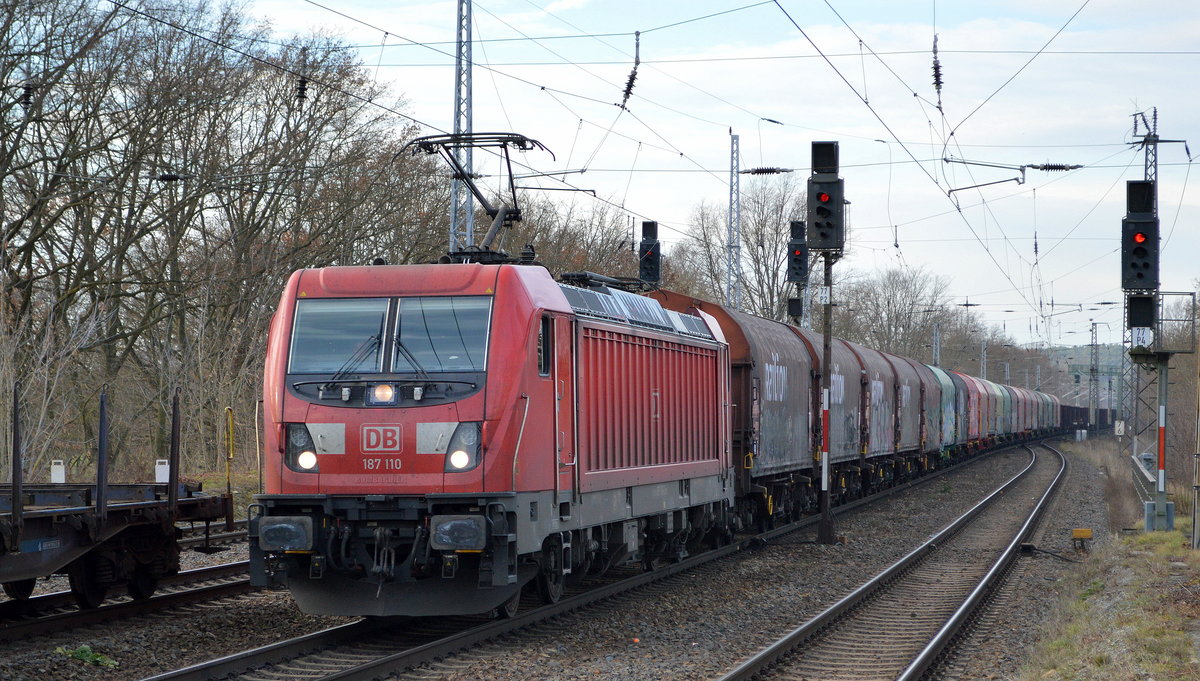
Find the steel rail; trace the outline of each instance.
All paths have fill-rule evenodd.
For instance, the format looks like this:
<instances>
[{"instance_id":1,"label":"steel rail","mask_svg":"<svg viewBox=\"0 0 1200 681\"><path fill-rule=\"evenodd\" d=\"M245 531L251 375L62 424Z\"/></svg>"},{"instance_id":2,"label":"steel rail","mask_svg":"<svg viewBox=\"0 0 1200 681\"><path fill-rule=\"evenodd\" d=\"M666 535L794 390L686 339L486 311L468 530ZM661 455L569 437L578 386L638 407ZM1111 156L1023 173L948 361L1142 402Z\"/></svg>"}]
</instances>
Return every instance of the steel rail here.
<instances>
[{"instance_id":1,"label":"steel rail","mask_svg":"<svg viewBox=\"0 0 1200 681\"><path fill-rule=\"evenodd\" d=\"M980 583L907 668L898 676L896 681L915 681L924 677L927 671L934 667L942 655L952 644L977 612L994 592L1011 568L1020 551L1021 544L1025 542L1045 513L1050 501L1068 471L1068 461L1061 451L1043 442L1042 446L1056 454L1060 460L1060 469L1029 515L1025 522L1001 555L989 570Z\"/></svg>"},{"instance_id":2,"label":"steel rail","mask_svg":"<svg viewBox=\"0 0 1200 681\"><path fill-rule=\"evenodd\" d=\"M1036 464L1036 457L1028 445L1023 445L1030 453L1030 463L1021 471L923 544L831 606L740 664L722 677L719 681L746 681L763 672L809 640L815 637L845 614L901 577L938 549L940 545L960 531L985 509L1031 472ZM1055 485L1063 473L1060 468ZM1027 521L1020 534L1030 525ZM1065 469L1065 457L1062 464Z\"/></svg>"},{"instance_id":3,"label":"steel rail","mask_svg":"<svg viewBox=\"0 0 1200 681\"><path fill-rule=\"evenodd\" d=\"M166 577L160 582L160 586L180 586L185 584L238 577L235 581L207 586L160 593L145 600L118 601L90 610L73 609L67 612L38 616L34 619L14 619L31 613L74 606L73 595L68 591L53 592L24 601L7 601L3 603L4 616L10 621L0 622L0 643L34 635L56 632L68 627L75 627L107 622L113 619L143 614L181 605L240 594L251 590L247 573L248 561L241 561L211 567L185 571Z\"/></svg>"},{"instance_id":4,"label":"steel rail","mask_svg":"<svg viewBox=\"0 0 1200 681\"><path fill-rule=\"evenodd\" d=\"M661 568L602 586L552 604L539 607L510 619L502 619L475 626L450 636L319 677L323 681L371 681L404 669L444 657L482 642L589 605L695 568L706 563L761 546L777 538L816 524L821 518L813 515ZM356 640L370 633L387 629L391 626L385 618L354 622L152 676L142 681L213 681L255 668L292 660L304 654ZM840 505L833 509L834 514L841 514L880 500L898 492L939 479L943 474L986 460L989 456L976 456L932 473ZM1013 445L995 450L988 455L1012 449Z\"/></svg>"},{"instance_id":5,"label":"steel rail","mask_svg":"<svg viewBox=\"0 0 1200 681\"><path fill-rule=\"evenodd\" d=\"M202 546L209 545L218 546L226 544L238 543L247 539L247 529L243 529L230 532L221 532L207 536L201 535L194 535L185 537L178 540L178 544L180 548L192 548L197 549Z\"/></svg>"}]
</instances>

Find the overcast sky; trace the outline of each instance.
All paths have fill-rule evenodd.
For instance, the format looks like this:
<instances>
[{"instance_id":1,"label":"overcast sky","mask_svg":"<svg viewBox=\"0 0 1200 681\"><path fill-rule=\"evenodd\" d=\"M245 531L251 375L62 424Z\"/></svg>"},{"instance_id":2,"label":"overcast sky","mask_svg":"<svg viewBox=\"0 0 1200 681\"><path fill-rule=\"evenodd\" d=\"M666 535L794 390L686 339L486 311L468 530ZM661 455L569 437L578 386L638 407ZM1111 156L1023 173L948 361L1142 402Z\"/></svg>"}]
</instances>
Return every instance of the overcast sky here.
<instances>
[{"instance_id":1,"label":"overcast sky","mask_svg":"<svg viewBox=\"0 0 1200 681\"><path fill-rule=\"evenodd\" d=\"M1143 179L1144 156L1134 137L1133 113L1158 108L1159 137L1184 141L1200 157L1197 79L1200 69L1200 4L1192 0L1114 0L800 1L475 0L474 14L474 130L519 132L542 142L555 154L531 153L520 159L539 172L574 171L557 177L623 207L634 220L655 219L668 246L684 239L691 212L703 200L725 209L729 201L730 129L740 137L741 167L792 167L799 182L808 176L811 141L838 140L851 226L849 256L838 265L865 271L895 266L926 267L947 277L956 303L966 302L1022 342L1086 343L1091 319L1099 323L1100 341L1120 342L1121 305L1095 306L1095 302L1121 300L1118 249L1126 179ZM253 0L248 12L271 22L279 36L323 30L359 45L363 62L408 103L405 111L435 134L453 129L455 2ZM1200 196L1182 143L1159 146L1159 211L1164 242L1161 275L1163 290L1188 290L1200 273ZM619 108L637 50L641 63L625 112ZM1053 173L1017 168L1044 163L1082 165L1080 170ZM935 34L943 84L940 95L932 84ZM559 180L524 180L528 186L566 188ZM588 195L553 193L557 199L591 201ZM946 163L944 157L976 164Z\"/></svg>"}]
</instances>

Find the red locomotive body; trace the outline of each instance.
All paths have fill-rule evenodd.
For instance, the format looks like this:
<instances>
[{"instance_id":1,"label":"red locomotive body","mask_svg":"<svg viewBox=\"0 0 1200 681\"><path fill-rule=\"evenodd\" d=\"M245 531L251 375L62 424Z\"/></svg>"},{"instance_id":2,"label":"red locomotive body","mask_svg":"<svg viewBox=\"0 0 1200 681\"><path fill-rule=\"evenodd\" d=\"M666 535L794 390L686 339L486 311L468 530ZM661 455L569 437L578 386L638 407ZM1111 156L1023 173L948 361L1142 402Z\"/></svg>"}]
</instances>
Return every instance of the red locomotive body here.
<instances>
[{"instance_id":1,"label":"red locomotive body","mask_svg":"<svg viewBox=\"0 0 1200 681\"><path fill-rule=\"evenodd\" d=\"M568 575L599 571L626 560L676 559L728 525L725 515L733 497L729 446L727 349L718 326L702 316L668 312L650 299L604 288L583 289L557 284L540 266L462 264L330 268L298 271L291 277L271 326L264 389L267 458L264 494L257 497L251 526L252 580L287 585L304 611L325 614L421 615L478 612L515 604L522 585L536 578L545 598L555 600Z\"/></svg>"}]
</instances>

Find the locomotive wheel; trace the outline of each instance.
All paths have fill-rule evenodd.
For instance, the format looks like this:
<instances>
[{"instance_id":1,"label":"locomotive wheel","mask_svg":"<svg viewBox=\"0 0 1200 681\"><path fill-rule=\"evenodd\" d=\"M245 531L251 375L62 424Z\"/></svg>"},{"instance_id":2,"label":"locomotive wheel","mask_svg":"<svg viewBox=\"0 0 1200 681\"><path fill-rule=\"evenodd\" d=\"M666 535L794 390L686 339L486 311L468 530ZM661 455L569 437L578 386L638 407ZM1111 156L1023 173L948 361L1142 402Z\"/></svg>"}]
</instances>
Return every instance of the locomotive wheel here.
<instances>
[{"instance_id":1,"label":"locomotive wheel","mask_svg":"<svg viewBox=\"0 0 1200 681\"><path fill-rule=\"evenodd\" d=\"M503 619L510 619L516 616L520 606L522 594L522 590L518 589L514 596L500 605L497 609L497 615Z\"/></svg>"},{"instance_id":2,"label":"locomotive wheel","mask_svg":"<svg viewBox=\"0 0 1200 681\"><path fill-rule=\"evenodd\" d=\"M36 578L29 578L27 579L4 583L3 588L4 593L11 599L21 601L27 600L31 595L35 587L36 582Z\"/></svg>"},{"instance_id":3,"label":"locomotive wheel","mask_svg":"<svg viewBox=\"0 0 1200 681\"><path fill-rule=\"evenodd\" d=\"M148 566L139 563L135 568L133 575L127 583L127 590L129 594L134 600L141 601L151 598L157 587L158 580L152 575Z\"/></svg>"},{"instance_id":4,"label":"locomotive wheel","mask_svg":"<svg viewBox=\"0 0 1200 681\"><path fill-rule=\"evenodd\" d=\"M538 591L544 603L549 604L557 603L562 597L565 587L565 577L562 573L561 565L562 557L562 548L558 541L548 540L543 544L542 559L542 568L537 577Z\"/></svg>"},{"instance_id":5,"label":"locomotive wheel","mask_svg":"<svg viewBox=\"0 0 1200 681\"><path fill-rule=\"evenodd\" d=\"M107 592L107 585L98 581L92 571L88 570L83 560L77 560L68 567L68 573L70 588L77 604L82 609L94 609L100 606Z\"/></svg>"}]
</instances>

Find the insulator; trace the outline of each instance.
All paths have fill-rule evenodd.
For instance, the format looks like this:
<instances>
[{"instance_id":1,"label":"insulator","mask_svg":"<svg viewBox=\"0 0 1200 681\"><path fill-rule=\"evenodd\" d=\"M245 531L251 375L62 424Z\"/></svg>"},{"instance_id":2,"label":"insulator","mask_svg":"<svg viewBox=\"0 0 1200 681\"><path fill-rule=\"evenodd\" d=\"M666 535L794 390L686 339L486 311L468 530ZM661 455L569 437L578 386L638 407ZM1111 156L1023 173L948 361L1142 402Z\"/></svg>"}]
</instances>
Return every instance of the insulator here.
<instances>
[{"instance_id":1,"label":"insulator","mask_svg":"<svg viewBox=\"0 0 1200 681\"><path fill-rule=\"evenodd\" d=\"M640 64L640 30L635 33L635 58L633 67L627 81L623 94L622 102L620 106L624 109L630 97L636 80L638 68Z\"/></svg>"},{"instance_id":2,"label":"insulator","mask_svg":"<svg viewBox=\"0 0 1200 681\"><path fill-rule=\"evenodd\" d=\"M1048 163L1026 166L1032 169L1051 172L1056 171L1065 171L1083 168L1083 165L1072 164Z\"/></svg>"},{"instance_id":3,"label":"insulator","mask_svg":"<svg viewBox=\"0 0 1200 681\"><path fill-rule=\"evenodd\" d=\"M933 40L932 54L933 58L933 83L937 92L940 95L943 83L940 62L938 55L938 37L935 33Z\"/></svg>"},{"instance_id":4,"label":"insulator","mask_svg":"<svg viewBox=\"0 0 1200 681\"><path fill-rule=\"evenodd\" d=\"M305 100L307 96L308 79L302 75L299 80L298 86L297 99L300 100Z\"/></svg>"}]
</instances>

